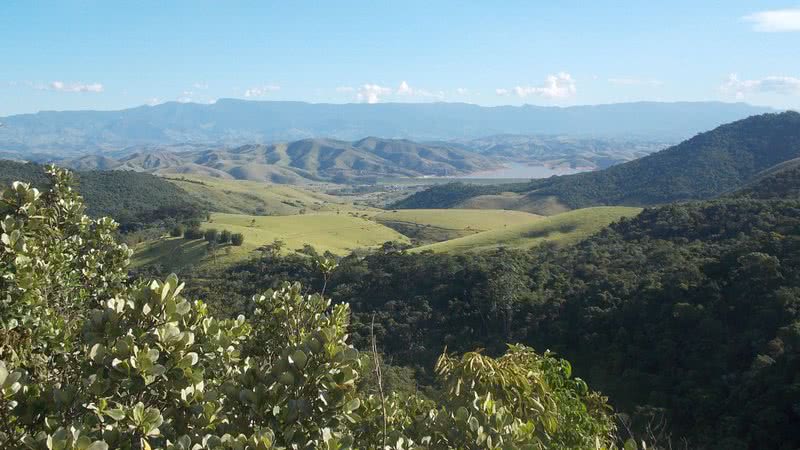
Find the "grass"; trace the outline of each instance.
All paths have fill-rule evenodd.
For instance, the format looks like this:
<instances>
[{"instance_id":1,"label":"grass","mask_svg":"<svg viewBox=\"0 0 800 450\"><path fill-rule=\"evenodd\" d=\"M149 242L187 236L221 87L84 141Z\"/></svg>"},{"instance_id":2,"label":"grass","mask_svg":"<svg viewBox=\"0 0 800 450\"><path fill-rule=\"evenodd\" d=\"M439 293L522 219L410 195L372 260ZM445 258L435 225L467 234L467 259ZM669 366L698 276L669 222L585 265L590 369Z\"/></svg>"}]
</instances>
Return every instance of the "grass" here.
<instances>
[{"instance_id":1,"label":"grass","mask_svg":"<svg viewBox=\"0 0 800 450\"><path fill-rule=\"evenodd\" d=\"M262 215L288 215L297 214L302 210L308 212L339 211L351 211L357 208L337 197L293 186L270 184L262 182L191 176L181 178L167 178L173 183L182 188L212 211L239 214Z\"/></svg>"},{"instance_id":2,"label":"grass","mask_svg":"<svg viewBox=\"0 0 800 450\"><path fill-rule=\"evenodd\" d=\"M528 212L547 216L559 214L571 210L559 201L557 197L553 196L543 196L535 194L524 194L508 192L504 192L496 195L482 195L470 198L455 206L458 208L493 209L510 209Z\"/></svg>"},{"instance_id":3,"label":"grass","mask_svg":"<svg viewBox=\"0 0 800 450\"><path fill-rule=\"evenodd\" d=\"M374 216L374 220L386 226L394 229L420 243L428 243L444 241L474 234L480 232L531 223L540 219L540 216L519 211L502 210L456 209L414 209L410 210L397 210L384 212Z\"/></svg>"},{"instance_id":4,"label":"grass","mask_svg":"<svg viewBox=\"0 0 800 450\"><path fill-rule=\"evenodd\" d=\"M180 238L165 238L143 244L136 249L132 265L139 266L157 263L169 268L215 264L226 265L248 258L259 247L278 239L284 241L288 251L299 249L308 243L320 252L329 251L335 254L345 255L356 249L376 247L387 241L410 242L407 237L370 219L370 214L350 212L340 213L328 212L310 214L279 216L259 216L223 213L211 214L211 220L202 224L202 229L213 228L244 234L245 239L242 247L223 246L213 255L206 252L206 244L201 240L188 241Z\"/></svg>"},{"instance_id":5,"label":"grass","mask_svg":"<svg viewBox=\"0 0 800 450\"><path fill-rule=\"evenodd\" d=\"M624 207L591 207L567 212L543 218L532 223L513 226L483 232L455 239L415 248L415 252L425 251L461 253L471 251L481 251L493 249L502 246L513 248L530 248L547 241L563 245L574 243L598 231L602 228L623 217L630 217L639 213L642 208Z\"/></svg>"}]
</instances>

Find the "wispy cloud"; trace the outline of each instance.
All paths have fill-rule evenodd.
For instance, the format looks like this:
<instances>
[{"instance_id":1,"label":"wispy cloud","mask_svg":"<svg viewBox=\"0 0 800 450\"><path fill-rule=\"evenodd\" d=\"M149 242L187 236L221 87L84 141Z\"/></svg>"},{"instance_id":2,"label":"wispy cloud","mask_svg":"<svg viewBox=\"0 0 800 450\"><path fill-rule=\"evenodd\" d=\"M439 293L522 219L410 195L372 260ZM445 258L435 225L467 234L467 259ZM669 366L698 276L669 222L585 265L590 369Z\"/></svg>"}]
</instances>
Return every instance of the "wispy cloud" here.
<instances>
[{"instance_id":1,"label":"wispy cloud","mask_svg":"<svg viewBox=\"0 0 800 450\"><path fill-rule=\"evenodd\" d=\"M445 97L445 93L441 91L437 92L433 92L425 89L416 88L412 88L406 81L402 81L396 91L396 95L403 96L429 98L443 99Z\"/></svg>"},{"instance_id":2,"label":"wispy cloud","mask_svg":"<svg viewBox=\"0 0 800 450\"><path fill-rule=\"evenodd\" d=\"M772 93L786 95L800 95L800 78L785 76L768 76L760 79L742 80L735 74L731 74L721 88L724 93L732 94L738 99L744 99L748 94L755 93Z\"/></svg>"},{"instance_id":3,"label":"wispy cloud","mask_svg":"<svg viewBox=\"0 0 800 450\"><path fill-rule=\"evenodd\" d=\"M164 102L160 98L156 97L153 97L148 99L147 99L145 103L150 106L154 106Z\"/></svg>"},{"instance_id":4,"label":"wispy cloud","mask_svg":"<svg viewBox=\"0 0 800 450\"><path fill-rule=\"evenodd\" d=\"M279 91L282 87L275 85L266 85L250 88L245 90L244 96L248 98L257 97L262 97L274 92Z\"/></svg>"},{"instance_id":5,"label":"wispy cloud","mask_svg":"<svg viewBox=\"0 0 800 450\"><path fill-rule=\"evenodd\" d=\"M393 89L375 84L363 84L358 90L357 97L358 101L372 104L380 102L382 96L390 95Z\"/></svg>"},{"instance_id":6,"label":"wispy cloud","mask_svg":"<svg viewBox=\"0 0 800 450\"><path fill-rule=\"evenodd\" d=\"M795 32L800 31L800 8L772 10L757 12L743 17L744 20L753 24L753 30L760 32Z\"/></svg>"},{"instance_id":7,"label":"wispy cloud","mask_svg":"<svg viewBox=\"0 0 800 450\"><path fill-rule=\"evenodd\" d=\"M355 92L355 88L351 86L340 86L335 89L335 91L341 93L350 93Z\"/></svg>"},{"instance_id":8,"label":"wispy cloud","mask_svg":"<svg viewBox=\"0 0 800 450\"><path fill-rule=\"evenodd\" d=\"M508 95L512 93L521 98L525 98L531 96L537 96L550 99L561 99L573 96L576 92L576 82L569 73L563 72L559 72L561 73L549 75L542 85L534 86L517 86L510 90L503 88L496 89L496 94L502 96Z\"/></svg>"},{"instance_id":9,"label":"wispy cloud","mask_svg":"<svg viewBox=\"0 0 800 450\"><path fill-rule=\"evenodd\" d=\"M455 90L456 94L461 95L467 95L469 92L469 90L465 88L456 88Z\"/></svg>"},{"instance_id":10,"label":"wispy cloud","mask_svg":"<svg viewBox=\"0 0 800 450\"><path fill-rule=\"evenodd\" d=\"M655 87L663 85L662 81L655 79L644 79L632 77L623 77L619 78L609 78L608 82L615 85L624 86L648 86Z\"/></svg>"},{"instance_id":11,"label":"wispy cloud","mask_svg":"<svg viewBox=\"0 0 800 450\"><path fill-rule=\"evenodd\" d=\"M188 91L183 91L180 96L176 99L179 103L189 103L193 101L194 91L190 91L186 90Z\"/></svg>"},{"instance_id":12,"label":"wispy cloud","mask_svg":"<svg viewBox=\"0 0 800 450\"><path fill-rule=\"evenodd\" d=\"M54 81L44 85L37 85L36 88L42 90L48 90L61 92L80 93L101 93L105 90L103 84L99 83L86 83L78 82L68 83L61 81Z\"/></svg>"},{"instance_id":13,"label":"wispy cloud","mask_svg":"<svg viewBox=\"0 0 800 450\"><path fill-rule=\"evenodd\" d=\"M208 83L202 82L197 82L192 85L192 86L194 89L201 90L207 90L209 87Z\"/></svg>"}]
</instances>

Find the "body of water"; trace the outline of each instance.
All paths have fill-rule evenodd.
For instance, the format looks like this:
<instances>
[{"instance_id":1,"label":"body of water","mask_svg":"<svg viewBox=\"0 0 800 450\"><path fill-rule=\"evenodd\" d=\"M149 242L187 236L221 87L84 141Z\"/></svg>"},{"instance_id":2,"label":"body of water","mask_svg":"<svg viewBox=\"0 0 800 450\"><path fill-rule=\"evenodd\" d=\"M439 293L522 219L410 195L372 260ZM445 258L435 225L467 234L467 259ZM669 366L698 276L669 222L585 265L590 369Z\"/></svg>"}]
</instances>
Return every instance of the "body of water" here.
<instances>
[{"instance_id":1,"label":"body of water","mask_svg":"<svg viewBox=\"0 0 800 450\"><path fill-rule=\"evenodd\" d=\"M520 163L506 163L504 167L492 170L482 171L456 177L454 178L469 179L482 179L486 178L499 179L513 178L514 179L534 179L547 178L551 176L572 174L586 171L586 169L558 168L554 168L541 165L528 165Z\"/></svg>"}]
</instances>

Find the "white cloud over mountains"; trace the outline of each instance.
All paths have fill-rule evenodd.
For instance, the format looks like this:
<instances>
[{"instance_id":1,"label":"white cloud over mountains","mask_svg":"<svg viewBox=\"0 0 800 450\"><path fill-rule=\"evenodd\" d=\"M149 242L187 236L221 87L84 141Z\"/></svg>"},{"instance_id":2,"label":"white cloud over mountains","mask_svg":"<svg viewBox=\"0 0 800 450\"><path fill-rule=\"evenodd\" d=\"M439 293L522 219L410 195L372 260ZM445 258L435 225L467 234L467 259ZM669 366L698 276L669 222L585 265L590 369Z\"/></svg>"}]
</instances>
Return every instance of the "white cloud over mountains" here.
<instances>
[{"instance_id":1,"label":"white cloud over mountains","mask_svg":"<svg viewBox=\"0 0 800 450\"><path fill-rule=\"evenodd\" d=\"M753 30L760 32L800 32L800 8L772 10L757 12L743 17L744 20L753 24Z\"/></svg>"},{"instance_id":2,"label":"white cloud over mountains","mask_svg":"<svg viewBox=\"0 0 800 450\"><path fill-rule=\"evenodd\" d=\"M358 102L365 102L371 104L378 103L381 99L381 97L392 93L392 89L375 84L365 84L358 88L357 96Z\"/></svg>"},{"instance_id":3,"label":"white cloud over mountains","mask_svg":"<svg viewBox=\"0 0 800 450\"><path fill-rule=\"evenodd\" d=\"M244 95L247 98L262 97L274 92L279 91L282 87L275 85L265 85L251 88L245 90Z\"/></svg>"},{"instance_id":4,"label":"white cloud over mountains","mask_svg":"<svg viewBox=\"0 0 800 450\"><path fill-rule=\"evenodd\" d=\"M446 94L442 91L434 92L428 90L412 87L408 82L403 80L396 89L389 87L373 83L364 84L358 87L346 86L340 86L335 89L338 93L350 94L355 93L355 99L359 102L374 104L382 101L391 96L398 97L431 98L444 99Z\"/></svg>"},{"instance_id":5,"label":"white cloud over mountains","mask_svg":"<svg viewBox=\"0 0 800 450\"><path fill-rule=\"evenodd\" d=\"M738 99L743 99L749 94L760 94L769 93L787 95L800 95L800 78L785 76L768 76L760 79L740 80L737 74L731 74L721 88L724 93L732 94Z\"/></svg>"},{"instance_id":6,"label":"white cloud over mountains","mask_svg":"<svg viewBox=\"0 0 800 450\"><path fill-rule=\"evenodd\" d=\"M80 82L68 83L61 81L53 81L46 85L37 86L37 89L44 90L48 90L60 92L81 93L101 93L105 90L103 84L99 83L84 83Z\"/></svg>"},{"instance_id":7,"label":"white cloud over mountains","mask_svg":"<svg viewBox=\"0 0 800 450\"><path fill-rule=\"evenodd\" d=\"M502 96L513 94L521 98L525 98L531 96L536 96L549 99L562 99L571 97L576 94L576 81L569 73L563 72L556 74L552 74L548 76L543 84L535 86L517 86L512 89L500 88L495 90L496 94Z\"/></svg>"}]
</instances>

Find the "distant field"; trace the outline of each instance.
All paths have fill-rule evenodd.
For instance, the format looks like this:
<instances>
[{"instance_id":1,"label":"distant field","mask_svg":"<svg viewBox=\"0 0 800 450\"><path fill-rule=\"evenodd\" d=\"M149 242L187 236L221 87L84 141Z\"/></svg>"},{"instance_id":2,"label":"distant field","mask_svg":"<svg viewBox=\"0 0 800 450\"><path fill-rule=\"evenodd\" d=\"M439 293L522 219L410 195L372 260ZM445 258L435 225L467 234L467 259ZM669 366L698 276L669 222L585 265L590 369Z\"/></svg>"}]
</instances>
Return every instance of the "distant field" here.
<instances>
[{"instance_id":1,"label":"distant field","mask_svg":"<svg viewBox=\"0 0 800 450\"><path fill-rule=\"evenodd\" d=\"M525 224L487 231L443 242L417 247L414 251L452 252L456 253L488 250L502 246L514 248L530 248L546 241L551 241L561 244L568 244L576 242L596 232L602 228L622 217L630 217L639 213L642 208L622 207L594 207L571 211L540 219L529 224Z\"/></svg>"},{"instance_id":2,"label":"distant field","mask_svg":"<svg viewBox=\"0 0 800 450\"><path fill-rule=\"evenodd\" d=\"M553 196L529 195L510 192L503 192L503 193L492 195L481 195L470 198L456 205L455 208L483 209L510 209L548 216L562 213L571 210Z\"/></svg>"},{"instance_id":3,"label":"distant field","mask_svg":"<svg viewBox=\"0 0 800 450\"><path fill-rule=\"evenodd\" d=\"M173 268L189 265L224 264L247 258L256 249L277 239L284 241L288 251L299 249L306 244L311 245L320 252L329 251L336 254L345 255L356 249L379 246L387 241L410 242L407 237L391 229L369 219L370 213L324 212L319 213L284 216L258 216L222 213L213 213L210 221L202 224L202 229L213 228L244 234L246 243L240 247L226 246L217 251L216 257L207 253L205 242L200 240L190 241L178 238L166 238L144 244L135 250L133 265L138 266L156 263Z\"/></svg>"},{"instance_id":4,"label":"distant field","mask_svg":"<svg viewBox=\"0 0 800 450\"><path fill-rule=\"evenodd\" d=\"M184 179L176 178L167 178L173 183L185 190L196 199L205 204L211 211L240 214L265 215L287 215L296 214L303 210L307 212L321 211L354 210L353 206L336 197L306 189L284 185L269 184L262 182L214 178L210 177L184 177Z\"/></svg>"},{"instance_id":5,"label":"distant field","mask_svg":"<svg viewBox=\"0 0 800 450\"><path fill-rule=\"evenodd\" d=\"M438 242L470 235L486 231L526 224L539 220L541 216L519 211L501 210L455 209L416 209L388 211L375 215L374 219L380 223L397 231L419 242L425 243Z\"/></svg>"}]
</instances>

